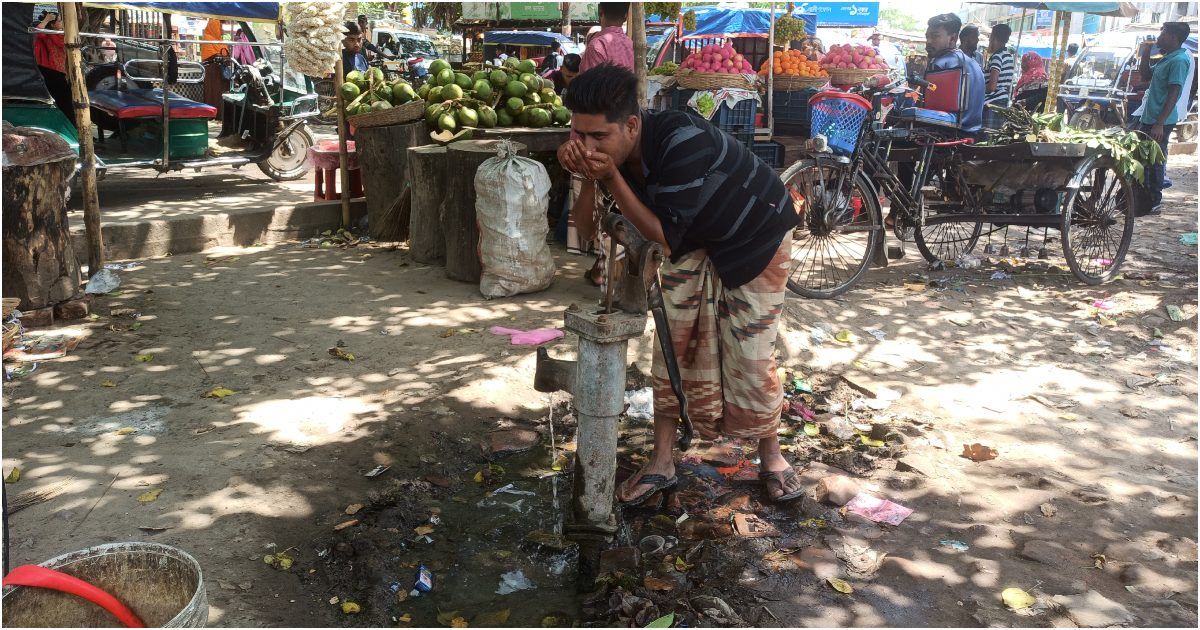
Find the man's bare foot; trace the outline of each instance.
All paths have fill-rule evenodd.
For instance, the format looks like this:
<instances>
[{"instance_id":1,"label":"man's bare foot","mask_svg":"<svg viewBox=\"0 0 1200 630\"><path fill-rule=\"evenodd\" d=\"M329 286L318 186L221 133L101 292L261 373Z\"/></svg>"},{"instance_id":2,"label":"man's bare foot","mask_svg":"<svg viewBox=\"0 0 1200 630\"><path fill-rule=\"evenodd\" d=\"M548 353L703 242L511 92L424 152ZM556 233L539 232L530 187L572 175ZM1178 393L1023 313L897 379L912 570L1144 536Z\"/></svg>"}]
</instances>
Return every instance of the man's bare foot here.
<instances>
[{"instance_id":1,"label":"man's bare foot","mask_svg":"<svg viewBox=\"0 0 1200 630\"><path fill-rule=\"evenodd\" d=\"M675 476L675 467L672 459L669 457L661 461L657 458L653 459L637 472L617 487L617 497L620 502L625 503L632 502L640 498L644 498L655 491L662 488L661 484L639 483L646 475L658 475L667 480L673 480Z\"/></svg>"}]
</instances>

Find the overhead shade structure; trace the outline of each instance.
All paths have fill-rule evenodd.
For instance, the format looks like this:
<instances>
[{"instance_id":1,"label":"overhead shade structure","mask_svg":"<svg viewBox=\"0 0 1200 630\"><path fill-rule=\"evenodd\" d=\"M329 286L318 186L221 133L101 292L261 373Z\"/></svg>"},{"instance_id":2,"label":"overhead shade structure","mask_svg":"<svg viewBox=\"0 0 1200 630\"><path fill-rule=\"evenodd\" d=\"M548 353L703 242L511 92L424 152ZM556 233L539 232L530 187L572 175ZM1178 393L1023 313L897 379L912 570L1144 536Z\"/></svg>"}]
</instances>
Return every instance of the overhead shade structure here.
<instances>
[{"instance_id":1,"label":"overhead shade structure","mask_svg":"<svg viewBox=\"0 0 1200 630\"><path fill-rule=\"evenodd\" d=\"M1111 17L1124 17L1128 18L1137 16L1139 11L1133 3L1125 2L982 2L976 4L990 4L1010 6L1022 9L1082 13Z\"/></svg>"},{"instance_id":2,"label":"overhead shade structure","mask_svg":"<svg viewBox=\"0 0 1200 630\"><path fill-rule=\"evenodd\" d=\"M794 4L794 10L799 13L813 14L822 27L853 28L873 27L878 25L880 2L821 2L799 2Z\"/></svg>"},{"instance_id":3,"label":"overhead shade structure","mask_svg":"<svg viewBox=\"0 0 1200 630\"><path fill-rule=\"evenodd\" d=\"M556 42L567 44L573 42L570 38L560 33L540 31L489 31L484 34L484 45L498 44L509 45L542 46L549 46Z\"/></svg>"},{"instance_id":4,"label":"overhead shade structure","mask_svg":"<svg viewBox=\"0 0 1200 630\"><path fill-rule=\"evenodd\" d=\"M6 100L15 98L20 100L54 103L45 84L43 77L36 64L35 57L32 53L34 46L34 35L27 30L34 24L34 12L36 5L31 3L5 2L2 6L3 33L2 48L4 67L2 85L3 95Z\"/></svg>"},{"instance_id":5,"label":"overhead shade structure","mask_svg":"<svg viewBox=\"0 0 1200 630\"><path fill-rule=\"evenodd\" d=\"M88 2L84 5L114 9L147 10L196 17L234 21L275 23L280 21L281 4L266 2L117 2L113 3L103 2Z\"/></svg>"},{"instance_id":6,"label":"overhead shade structure","mask_svg":"<svg viewBox=\"0 0 1200 630\"><path fill-rule=\"evenodd\" d=\"M718 37L749 37L768 38L771 30L771 13L766 9L741 9L714 7L685 7L685 10L696 12L696 30L687 32L680 40L702 39ZM793 17L804 20L806 24L805 31L807 35L815 35L817 18L814 14L794 13ZM777 11L776 16L783 16L783 12Z\"/></svg>"}]
</instances>

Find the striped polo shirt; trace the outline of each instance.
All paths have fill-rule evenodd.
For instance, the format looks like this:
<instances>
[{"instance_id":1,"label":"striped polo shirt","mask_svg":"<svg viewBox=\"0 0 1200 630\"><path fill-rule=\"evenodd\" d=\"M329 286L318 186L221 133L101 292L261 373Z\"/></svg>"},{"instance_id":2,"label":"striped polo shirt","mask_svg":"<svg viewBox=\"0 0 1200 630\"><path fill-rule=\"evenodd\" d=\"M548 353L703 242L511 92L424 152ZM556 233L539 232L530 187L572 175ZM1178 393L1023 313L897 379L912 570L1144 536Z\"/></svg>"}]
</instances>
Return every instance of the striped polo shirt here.
<instances>
[{"instance_id":1,"label":"striped polo shirt","mask_svg":"<svg viewBox=\"0 0 1200 630\"><path fill-rule=\"evenodd\" d=\"M725 288L736 288L752 280L765 270L786 234L797 225L798 218L781 179L745 146L695 114L682 111L643 112L641 141L644 187L623 172L630 187L660 220L674 260L690 251L705 250Z\"/></svg>"},{"instance_id":2,"label":"striped polo shirt","mask_svg":"<svg viewBox=\"0 0 1200 630\"><path fill-rule=\"evenodd\" d=\"M995 90L985 95L985 104L1008 99L1014 80L1014 55L1006 48L990 56L986 73L985 81L993 69L999 71L998 79Z\"/></svg>"}]
</instances>

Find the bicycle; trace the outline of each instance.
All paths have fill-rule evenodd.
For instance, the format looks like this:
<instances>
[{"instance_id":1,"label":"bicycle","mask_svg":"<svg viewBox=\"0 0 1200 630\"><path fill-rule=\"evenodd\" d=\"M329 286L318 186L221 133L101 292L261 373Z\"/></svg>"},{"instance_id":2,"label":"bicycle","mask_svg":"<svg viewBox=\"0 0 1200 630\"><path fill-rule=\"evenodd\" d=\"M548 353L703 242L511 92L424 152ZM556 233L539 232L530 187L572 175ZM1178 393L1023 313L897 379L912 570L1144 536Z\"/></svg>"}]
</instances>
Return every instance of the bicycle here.
<instances>
[{"instance_id":1,"label":"bicycle","mask_svg":"<svg viewBox=\"0 0 1200 630\"><path fill-rule=\"evenodd\" d=\"M887 127L888 100L917 95L902 84L909 81L931 90L929 82L909 77L878 88L865 87L849 92L827 91L816 94L810 102L813 136L824 138L829 150L794 164L781 176L802 219L793 236L793 269L788 281L789 289L805 297L824 299L842 294L864 275L871 262L885 264L883 241L885 230L880 192L890 200L892 228L901 243L912 239L926 259L947 259L972 248L980 235L981 224L946 223L925 230L926 188L952 189L964 205L973 206L974 189L961 179L954 148L973 143L973 138L947 139L947 131L919 124ZM887 166L901 151L914 158L911 182L905 183ZM903 256L903 244L889 252L892 259ZM895 148L898 140L913 148Z\"/></svg>"}]
</instances>

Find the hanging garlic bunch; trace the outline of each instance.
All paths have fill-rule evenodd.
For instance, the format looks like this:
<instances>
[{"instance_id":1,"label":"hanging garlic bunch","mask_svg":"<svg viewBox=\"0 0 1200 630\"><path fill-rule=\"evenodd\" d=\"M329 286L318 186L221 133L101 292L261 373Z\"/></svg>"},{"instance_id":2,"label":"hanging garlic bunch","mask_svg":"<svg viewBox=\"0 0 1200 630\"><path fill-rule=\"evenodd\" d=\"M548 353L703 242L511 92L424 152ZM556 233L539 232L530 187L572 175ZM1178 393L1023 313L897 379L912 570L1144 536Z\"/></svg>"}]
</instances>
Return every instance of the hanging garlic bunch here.
<instances>
[{"instance_id":1,"label":"hanging garlic bunch","mask_svg":"<svg viewBox=\"0 0 1200 630\"><path fill-rule=\"evenodd\" d=\"M334 72L340 52L344 28L343 22L345 11L345 3L298 2L285 4L287 13L285 25L287 31L283 47L289 66L309 77L323 77Z\"/></svg>"}]
</instances>

